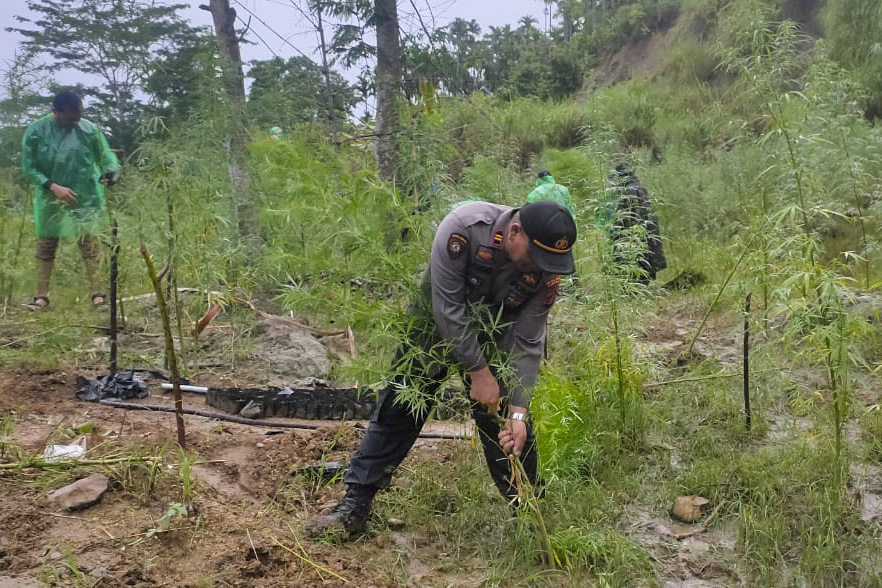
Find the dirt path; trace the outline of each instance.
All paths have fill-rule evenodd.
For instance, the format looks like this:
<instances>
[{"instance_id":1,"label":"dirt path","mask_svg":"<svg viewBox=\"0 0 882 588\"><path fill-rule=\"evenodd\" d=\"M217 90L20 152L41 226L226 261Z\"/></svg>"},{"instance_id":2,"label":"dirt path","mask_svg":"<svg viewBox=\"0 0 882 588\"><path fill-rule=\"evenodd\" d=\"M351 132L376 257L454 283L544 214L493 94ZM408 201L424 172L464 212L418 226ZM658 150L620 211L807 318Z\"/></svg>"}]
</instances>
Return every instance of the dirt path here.
<instances>
[{"instance_id":1,"label":"dirt path","mask_svg":"<svg viewBox=\"0 0 882 588\"><path fill-rule=\"evenodd\" d=\"M170 504L182 502L179 458L173 445L174 423L172 414L128 411L77 401L74 397L74 373L18 370L0 372L0 415L7 415L1 462L38 455L47 443L69 443L83 433L91 449L87 457L130 455L161 455L160 471L152 473L146 464L79 468L77 472L28 470L0 474L0 586L26 586L37 580L50 585L103 586L319 586L343 584L334 574L353 580L360 586L400 586L393 572L396 553L365 540L343 548L305 541L299 534L305 512L324 509L338 498L342 484L292 483L293 473L300 466L326 461L346 462L361 436L363 423L308 422L324 426L313 431L253 427L185 416L189 448L199 454L191 474L195 482L189 517L171 517L169 527L175 530L146 537L150 530L159 528ZM108 474L112 486L100 504L83 511L70 513L54 510L46 503L46 493L86 473L87 468ZM453 441L421 440L412 455L417 460L447 449ZM146 401L154 404L171 404L155 382ZM462 432L462 426L442 423L437 432ZM200 396L187 395L187 405L205 408Z\"/></svg>"}]
</instances>

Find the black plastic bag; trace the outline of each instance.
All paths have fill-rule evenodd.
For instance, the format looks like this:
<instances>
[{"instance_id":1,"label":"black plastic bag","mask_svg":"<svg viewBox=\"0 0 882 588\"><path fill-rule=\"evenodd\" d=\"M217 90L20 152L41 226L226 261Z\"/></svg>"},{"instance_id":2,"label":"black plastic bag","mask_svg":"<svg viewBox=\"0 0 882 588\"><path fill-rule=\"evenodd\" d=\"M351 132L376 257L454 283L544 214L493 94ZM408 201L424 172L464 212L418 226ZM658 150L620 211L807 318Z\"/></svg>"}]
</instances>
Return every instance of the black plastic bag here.
<instances>
[{"instance_id":1,"label":"black plastic bag","mask_svg":"<svg viewBox=\"0 0 882 588\"><path fill-rule=\"evenodd\" d=\"M145 380L131 371L121 371L112 376L103 376L95 380L90 380L82 376L77 376L76 391L76 397L81 400L95 402L107 398L130 399L147 397L147 385Z\"/></svg>"}]
</instances>

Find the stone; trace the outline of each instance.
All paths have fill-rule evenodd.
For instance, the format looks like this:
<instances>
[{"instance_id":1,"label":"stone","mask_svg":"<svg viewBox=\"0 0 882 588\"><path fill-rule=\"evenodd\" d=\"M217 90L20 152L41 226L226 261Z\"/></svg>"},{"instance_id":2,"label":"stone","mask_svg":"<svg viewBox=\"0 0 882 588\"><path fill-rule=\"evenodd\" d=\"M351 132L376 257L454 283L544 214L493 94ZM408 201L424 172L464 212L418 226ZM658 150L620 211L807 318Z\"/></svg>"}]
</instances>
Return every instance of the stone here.
<instances>
[{"instance_id":1,"label":"stone","mask_svg":"<svg viewBox=\"0 0 882 588\"><path fill-rule=\"evenodd\" d=\"M843 300L844 305L850 314L858 317L875 324L882 322L882 295L875 293L857 293L850 299Z\"/></svg>"},{"instance_id":2,"label":"stone","mask_svg":"<svg viewBox=\"0 0 882 588\"><path fill-rule=\"evenodd\" d=\"M861 505L861 520L867 522L878 521L882 521L882 496L871 493L867 493L862 496Z\"/></svg>"},{"instance_id":3,"label":"stone","mask_svg":"<svg viewBox=\"0 0 882 588\"><path fill-rule=\"evenodd\" d=\"M399 530L405 527L405 523L403 520L395 518L389 518L387 521L389 528L393 530Z\"/></svg>"},{"instance_id":4,"label":"stone","mask_svg":"<svg viewBox=\"0 0 882 588\"><path fill-rule=\"evenodd\" d=\"M259 329L264 331L255 342L255 352L269 364L270 372L280 381L286 384L292 380L306 377L325 378L329 375L331 366L328 350L313 336L309 333L297 330L282 320L266 318Z\"/></svg>"},{"instance_id":5,"label":"stone","mask_svg":"<svg viewBox=\"0 0 882 588\"><path fill-rule=\"evenodd\" d=\"M707 499L699 496L680 496L675 501L670 513L674 518L687 523L693 523L700 520L710 503Z\"/></svg>"},{"instance_id":6,"label":"stone","mask_svg":"<svg viewBox=\"0 0 882 588\"><path fill-rule=\"evenodd\" d=\"M107 476L100 474L94 474L52 492L47 496L51 506L71 511L85 509L99 502L108 488L109 482Z\"/></svg>"}]
</instances>

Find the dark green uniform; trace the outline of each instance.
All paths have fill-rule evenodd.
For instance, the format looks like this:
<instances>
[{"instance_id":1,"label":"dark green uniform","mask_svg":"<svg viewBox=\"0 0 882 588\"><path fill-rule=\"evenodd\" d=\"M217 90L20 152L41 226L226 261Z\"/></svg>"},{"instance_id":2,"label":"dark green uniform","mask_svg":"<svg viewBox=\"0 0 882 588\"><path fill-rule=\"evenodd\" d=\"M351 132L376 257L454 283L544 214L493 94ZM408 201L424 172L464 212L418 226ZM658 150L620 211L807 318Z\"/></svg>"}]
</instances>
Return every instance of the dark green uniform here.
<instances>
[{"instance_id":1,"label":"dark green uniform","mask_svg":"<svg viewBox=\"0 0 882 588\"><path fill-rule=\"evenodd\" d=\"M617 197L616 211L610 230L610 235L615 245L620 263L625 263L635 259L638 265L645 273L649 280L655 279L656 274L667 267L660 232L658 217L652 211L648 192L630 169L618 170L609 177L616 187L610 189ZM639 248L635 255L629 255L624 249L636 243ZM636 241L630 233L636 226L642 230L642 235Z\"/></svg>"}]
</instances>

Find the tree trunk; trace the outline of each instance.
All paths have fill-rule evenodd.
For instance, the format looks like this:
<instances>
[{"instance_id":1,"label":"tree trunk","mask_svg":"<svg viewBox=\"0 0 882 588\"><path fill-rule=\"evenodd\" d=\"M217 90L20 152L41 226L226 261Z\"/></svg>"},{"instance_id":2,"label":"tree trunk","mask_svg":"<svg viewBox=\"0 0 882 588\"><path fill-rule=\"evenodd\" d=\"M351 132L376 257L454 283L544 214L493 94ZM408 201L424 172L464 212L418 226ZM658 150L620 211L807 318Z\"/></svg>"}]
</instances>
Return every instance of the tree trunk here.
<instances>
[{"instance_id":1,"label":"tree trunk","mask_svg":"<svg viewBox=\"0 0 882 588\"><path fill-rule=\"evenodd\" d=\"M376 130L377 137L376 150L376 158L379 176L384 181L394 181L397 174L398 164L397 138L398 130L398 103L400 80L400 47L396 0L374 0L377 36L377 64L376 69L377 103Z\"/></svg>"},{"instance_id":2,"label":"tree trunk","mask_svg":"<svg viewBox=\"0 0 882 588\"><path fill-rule=\"evenodd\" d=\"M237 224L241 238L252 246L261 242L257 206L252 200L250 175L246 166L248 147L248 139L245 118L245 93L244 76L238 38L235 29L236 12L230 5L229 0L210 0L210 5L200 5L201 9L209 11L212 15L219 53L225 63L224 72L227 91L230 101L230 125L227 143L229 171L237 217Z\"/></svg>"},{"instance_id":3,"label":"tree trunk","mask_svg":"<svg viewBox=\"0 0 882 588\"><path fill-rule=\"evenodd\" d=\"M322 62L322 73L324 77L326 89L326 97L328 112L327 114L330 133L335 150L339 154L339 142L337 133L334 109L334 98L330 75L330 71L327 58L327 52L323 27L322 14L322 7L319 3L316 8L317 24L317 29L320 40L320 46Z\"/></svg>"}]
</instances>

